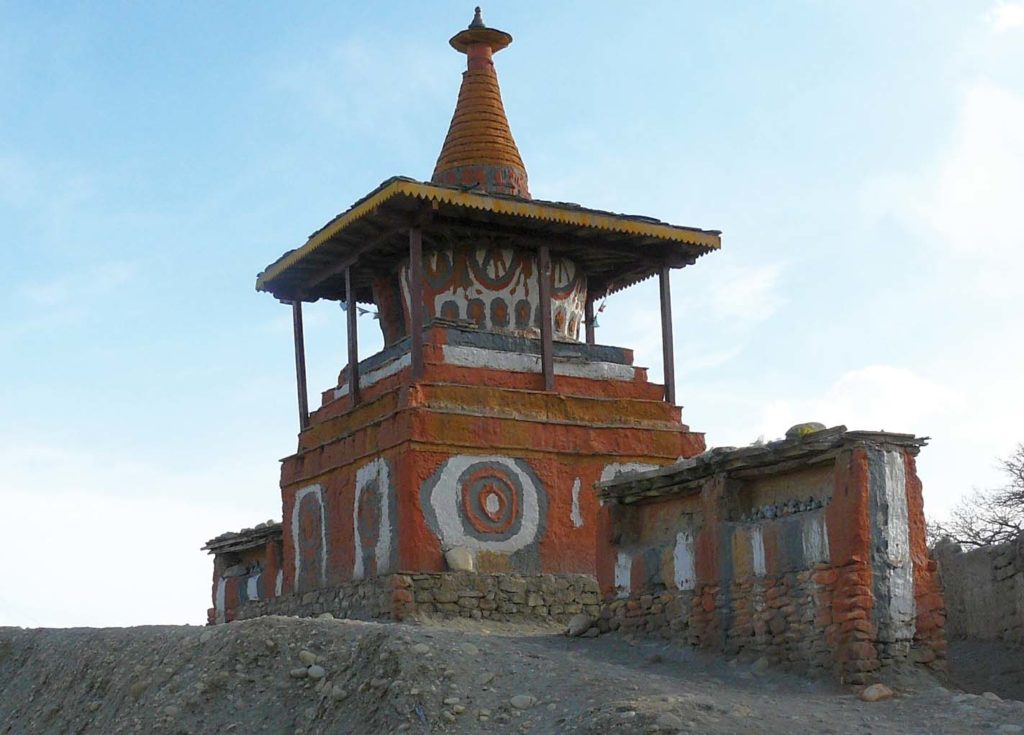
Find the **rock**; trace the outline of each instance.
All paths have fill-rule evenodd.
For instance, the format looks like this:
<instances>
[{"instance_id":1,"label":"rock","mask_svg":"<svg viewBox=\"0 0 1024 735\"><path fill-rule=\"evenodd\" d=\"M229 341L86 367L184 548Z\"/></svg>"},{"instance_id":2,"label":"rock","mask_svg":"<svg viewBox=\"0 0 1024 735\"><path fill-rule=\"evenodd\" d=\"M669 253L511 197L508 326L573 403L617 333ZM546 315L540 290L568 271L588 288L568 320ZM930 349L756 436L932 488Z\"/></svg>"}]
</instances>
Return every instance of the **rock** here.
<instances>
[{"instance_id":1,"label":"rock","mask_svg":"<svg viewBox=\"0 0 1024 735\"><path fill-rule=\"evenodd\" d=\"M460 647L462 652L470 656L475 656L479 654L479 648L471 643L465 643Z\"/></svg>"},{"instance_id":2,"label":"rock","mask_svg":"<svg viewBox=\"0 0 1024 735\"><path fill-rule=\"evenodd\" d=\"M330 612L323 612L317 616L318 619L327 620L333 620L335 619L334 615Z\"/></svg>"},{"instance_id":3,"label":"rock","mask_svg":"<svg viewBox=\"0 0 1024 735\"><path fill-rule=\"evenodd\" d=\"M472 553L468 548L459 546L452 548L445 552L445 560L449 569L453 571L458 571L475 572L475 559Z\"/></svg>"},{"instance_id":4,"label":"rock","mask_svg":"<svg viewBox=\"0 0 1024 735\"><path fill-rule=\"evenodd\" d=\"M513 696L509 701L513 708L520 710L528 710L536 704L536 698L530 695L521 694Z\"/></svg>"},{"instance_id":5,"label":"rock","mask_svg":"<svg viewBox=\"0 0 1024 735\"><path fill-rule=\"evenodd\" d=\"M591 626L585 633L583 633L581 637L586 638L595 638L599 636L602 632L596 627Z\"/></svg>"},{"instance_id":6,"label":"rock","mask_svg":"<svg viewBox=\"0 0 1024 735\"><path fill-rule=\"evenodd\" d=\"M579 613L571 617L564 635L571 637L578 637L591 628L593 621L591 617L585 613Z\"/></svg>"},{"instance_id":7,"label":"rock","mask_svg":"<svg viewBox=\"0 0 1024 735\"><path fill-rule=\"evenodd\" d=\"M310 679L317 680L323 679L327 673L322 666L314 664L308 667L307 671L307 675Z\"/></svg>"},{"instance_id":8,"label":"rock","mask_svg":"<svg viewBox=\"0 0 1024 735\"><path fill-rule=\"evenodd\" d=\"M301 650L298 655L300 662L307 667L312 665L316 663L318 659L316 655L311 652L307 650Z\"/></svg>"},{"instance_id":9,"label":"rock","mask_svg":"<svg viewBox=\"0 0 1024 735\"><path fill-rule=\"evenodd\" d=\"M992 701L1002 701L1001 697L993 692L987 691L982 693L982 698Z\"/></svg>"},{"instance_id":10,"label":"rock","mask_svg":"<svg viewBox=\"0 0 1024 735\"><path fill-rule=\"evenodd\" d=\"M677 731L683 727L683 720L671 712L664 712L657 717L654 724L660 729L674 732Z\"/></svg>"},{"instance_id":11,"label":"rock","mask_svg":"<svg viewBox=\"0 0 1024 735\"><path fill-rule=\"evenodd\" d=\"M298 667L290 670L289 675L293 678L299 679L307 677L308 671L306 667Z\"/></svg>"},{"instance_id":12,"label":"rock","mask_svg":"<svg viewBox=\"0 0 1024 735\"><path fill-rule=\"evenodd\" d=\"M449 722L456 722L456 715L452 712L448 710L442 710L441 714L442 718Z\"/></svg>"},{"instance_id":13,"label":"rock","mask_svg":"<svg viewBox=\"0 0 1024 735\"><path fill-rule=\"evenodd\" d=\"M457 704L460 702L460 698L456 697L448 697L443 700L443 704L448 706Z\"/></svg>"},{"instance_id":14,"label":"rock","mask_svg":"<svg viewBox=\"0 0 1024 735\"><path fill-rule=\"evenodd\" d=\"M177 717L181 710L176 706L172 705L168 705L163 710L165 715L172 718Z\"/></svg>"},{"instance_id":15,"label":"rock","mask_svg":"<svg viewBox=\"0 0 1024 735\"><path fill-rule=\"evenodd\" d=\"M494 680L495 676L493 672L483 672L478 678L478 682L481 686L489 684L490 682Z\"/></svg>"},{"instance_id":16,"label":"rock","mask_svg":"<svg viewBox=\"0 0 1024 735\"><path fill-rule=\"evenodd\" d=\"M753 673L758 674L765 672L770 666L770 661L766 657L762 656L753 663L750 668Z\"/></svg>"},{"instance_id":17,"label":"rock","mask_svg":"<svg viewBox=\"0 0 1024 735\"><path fill-rule=\"evenodd\" d=\"M817 422L807 422L794 425L788 429L785 435L785 439L794 439L826 429L824 424Z\"/></svg>"},{"instance_id":18,"label":"rock","mask_svg":"<svg viewBox=\"0 0 1024 735\"><path fill-rule=\"evenodd\" d=\"M894 693L890 688L885 685L880 683L876 683L869 686L862 690L859 696L862 701L869 702L874 702L892 698Z\"/></svg>"},{"instance_id":19,"label":"rock","mask_svg":"<svg viewBox=\"0 0 1024 735\"><path fill-rule=\"evenodd\" d=\"M199 639L200 643L206 643L213 637L213 633L211 630L207 630L200 634Z\"/></svg>"}]
</instances>

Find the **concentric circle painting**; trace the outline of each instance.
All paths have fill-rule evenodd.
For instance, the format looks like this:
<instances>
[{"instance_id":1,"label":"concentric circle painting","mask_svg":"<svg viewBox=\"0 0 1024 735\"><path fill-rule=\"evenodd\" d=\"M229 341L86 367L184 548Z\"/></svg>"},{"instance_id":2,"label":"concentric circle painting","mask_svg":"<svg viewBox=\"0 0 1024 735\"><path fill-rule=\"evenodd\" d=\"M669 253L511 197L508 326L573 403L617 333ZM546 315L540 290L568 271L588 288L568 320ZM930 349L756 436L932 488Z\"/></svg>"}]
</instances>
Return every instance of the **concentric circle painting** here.
<instances>
[{"instance_id":1,"label":"concentric circle painting","mask_svg":"<svg viewBox=\"0 0 1024 735\"><path fill-rule=\"evenodd\" d=\"M547 500L541 483L528 463L520 459L496 456L456 456L447 460L424 484L421 493L425 515L445 548L461 546L473 549L510 554L520 550L536 541L544 524Z\"/></svg>"}]
</instances>

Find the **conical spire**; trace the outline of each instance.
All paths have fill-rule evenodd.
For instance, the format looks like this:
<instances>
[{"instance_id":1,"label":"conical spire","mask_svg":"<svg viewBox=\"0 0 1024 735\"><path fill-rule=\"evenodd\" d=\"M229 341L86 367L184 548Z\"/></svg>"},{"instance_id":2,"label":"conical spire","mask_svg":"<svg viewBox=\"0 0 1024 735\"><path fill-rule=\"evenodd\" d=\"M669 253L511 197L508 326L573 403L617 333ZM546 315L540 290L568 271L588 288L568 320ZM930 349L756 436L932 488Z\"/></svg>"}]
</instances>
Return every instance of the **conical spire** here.
<instances>
[{"instance_id":1,"label":"conical spire","mask_svg":"<svg viewBox=\"0 0 1024 735\"><path fill-rule=\"evenodd\" d=\"M467 64L451 124L431 179L434 183L469 187L474 186L486 192L529 198L526 170L510 130L503 106L491 55L512 43L512 36L502 31L486 27L477 6L472 24L449 40L452 47L467 55Z\"/></svg>"}]
</instances>

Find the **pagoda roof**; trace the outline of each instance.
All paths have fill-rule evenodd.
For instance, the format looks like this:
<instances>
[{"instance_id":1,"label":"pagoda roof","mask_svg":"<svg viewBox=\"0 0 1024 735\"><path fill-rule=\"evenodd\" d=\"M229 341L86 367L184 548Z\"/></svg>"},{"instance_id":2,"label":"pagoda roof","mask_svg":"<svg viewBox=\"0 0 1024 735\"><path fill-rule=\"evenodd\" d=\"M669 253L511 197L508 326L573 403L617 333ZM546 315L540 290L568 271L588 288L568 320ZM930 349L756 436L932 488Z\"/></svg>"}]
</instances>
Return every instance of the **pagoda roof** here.
<instances>
[{"instance_id":1,"label":"pagoda roof","mask_svg":"<svg viewBox=\"0 0 1024 735\"><path fill-rule=\"evenodd\" d=\"M504 246L530 248L548 245L553 255L571 258L586 274L594 295L610 294L654 275L665 267L681 267L695 263L696 258L720 248L720 232L669 224L652 218L590 209L572 203L532 200L419 181L403 177L390 178L311 235L303 246L286 253L259 274L255 287L285 301L346 300L345 271L349 266L357 302L373 303L372 284L375 277L393 270L408 253L408 228L421 227L425 249L485 237Z\"/></svg>"}]
</instances>

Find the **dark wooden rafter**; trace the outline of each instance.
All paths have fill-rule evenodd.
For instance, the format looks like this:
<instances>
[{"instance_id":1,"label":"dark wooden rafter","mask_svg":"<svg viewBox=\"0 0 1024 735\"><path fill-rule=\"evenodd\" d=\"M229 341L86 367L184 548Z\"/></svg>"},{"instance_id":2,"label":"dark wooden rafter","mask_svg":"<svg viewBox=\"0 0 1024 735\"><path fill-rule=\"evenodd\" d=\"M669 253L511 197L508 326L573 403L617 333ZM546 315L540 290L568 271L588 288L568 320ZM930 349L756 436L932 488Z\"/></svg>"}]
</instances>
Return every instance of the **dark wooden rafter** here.
<instances>
[{"instance_id":1,"label":"dark wooden rafter","mask_svg":"<svg viewBox=\"0 0 1024 735\"><path fill-rule=\"evenodd\" d=\"M293 333L297 387L298 407L300 423L300 430L306 429L309 424L308 397L305 358L302 312L301 301L291 302L293 319Z\"/></svg>"},{"instance_id":2,"label":"dark wooden rafter","mask_svg":"<svg viewBox=\"0 0 1024 735\"><path fill-rule=\"evenodd\" d=\"M590 292L588 287L588 292L585 304L585 338L586 344L591 345L595 344L595 331L594 294Z\"/></svg>"},{"instance_id":3,"label":"dark wooden rafter","mask_svg":"<svg viewBox=\"0 0 1024 735\"><path fill-rule=\"evenodd\" d=\"M352 267L345 268L346 295L347 301L346 306L347 330L348 370L348 381L352 407L354 407L360 403L360 382L358 360L358 343L357 326L358 308L352 284L351 275Z\"/></svg>"},{"instance_id":4,"label":"dark wooden rafter","mask_svg":"<svg viewBox=\"0 0 1024 735\"><path fill-rule=\"evenodd\" d=\"M665 266L659 273L659 282L664 372L665 400L671 404L675 404L676 399L675 390L674 353L670 277L671 269Z\"/></svg>"},{"instance_id":5,"label":"dark wooden rafter","mask_svg":"<svg viewBox=\"0 0 1024 735\"><path fill-rule=\"evenodd\" d=\"M538 248L538 272L540 311L541 353L542 372L544 381L544 390L551 391L555 390L553 358L553 332L551 314L551 295L553 274L551 264L549 248L545 245Z\"/></svg>"},{"instance_id":6,"label":"dark wooden rafter","mask_svg":"<svg viewBox=\"0 0 1024 735\"><path fill-rule=\"evenodd\" d=\"M343 258L328 267L318 271L304 281L299 290L303 297L318 285L331 278L346 272L358 263L361 257L368 253L378 249L380 245L400 232L398 227L380 230L374 235L352 250ZM351 285L350 275L346 273L346 289Z\"/></svg>"}]
</instances>

